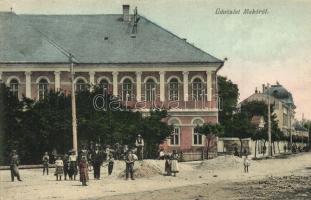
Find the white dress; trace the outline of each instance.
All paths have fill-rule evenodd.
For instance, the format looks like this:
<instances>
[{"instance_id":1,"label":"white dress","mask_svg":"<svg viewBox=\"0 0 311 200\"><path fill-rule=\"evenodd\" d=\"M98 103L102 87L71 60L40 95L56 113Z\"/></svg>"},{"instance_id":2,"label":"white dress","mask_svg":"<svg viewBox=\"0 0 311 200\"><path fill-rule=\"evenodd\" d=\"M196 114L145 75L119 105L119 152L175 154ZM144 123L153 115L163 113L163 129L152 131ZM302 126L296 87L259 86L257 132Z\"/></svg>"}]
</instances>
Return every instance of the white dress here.
<instances>
[{"instance_id":1,"label":"white dress","mask_svg":"<svg viewBox=\"0 0 311 200\"><path fill-rule=\"evenodd\" d=\"M178 159L178 155L177 154L173 154L172 156L171 165L171 171L174 173L178 173L179 172Z\"/></svg>"}]
</instances>

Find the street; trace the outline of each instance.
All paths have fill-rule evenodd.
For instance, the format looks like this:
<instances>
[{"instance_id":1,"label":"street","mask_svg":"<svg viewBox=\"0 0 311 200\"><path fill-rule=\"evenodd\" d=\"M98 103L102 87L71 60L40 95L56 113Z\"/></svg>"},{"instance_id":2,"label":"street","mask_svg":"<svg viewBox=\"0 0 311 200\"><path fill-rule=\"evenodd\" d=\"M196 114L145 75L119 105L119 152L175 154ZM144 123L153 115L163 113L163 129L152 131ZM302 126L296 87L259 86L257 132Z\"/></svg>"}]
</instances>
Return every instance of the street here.
<instances>
[{"instance_id":1,"label":"street","mask_svg":"<svg viewBox=\"0 0 311 200\"><path fill-rule=\"evenodd\" d=\"M243 162L241 158L230 156L220 156L215 159L204 161L199 161L184 163L180 163L180 173L175 177L169 177L161 175L162 165L164 169L164 160L147 160L135 163L136 171L136 181L125 181L122 176L123 175L124 163L121 161L117 161L112 176L107 177L107 168L102 166L101 176L101 180L94 181L91 173L89 174L91 179L87 187L82 187L80 182L76 181L56 181L53 175L54 169L51 169L50 176L42 176L42 171L39 169L25 170L20 170L23 182L10 182L10 173L6 170L0 171L1 179L0 185L1 199L22 199L26 200L43 199L132 199L210 199L310 199L311 181L310 182L311 167L311 153L302 153L283 158L252 161L249 174L243 172Z\"/></svg>"}]
</instances>

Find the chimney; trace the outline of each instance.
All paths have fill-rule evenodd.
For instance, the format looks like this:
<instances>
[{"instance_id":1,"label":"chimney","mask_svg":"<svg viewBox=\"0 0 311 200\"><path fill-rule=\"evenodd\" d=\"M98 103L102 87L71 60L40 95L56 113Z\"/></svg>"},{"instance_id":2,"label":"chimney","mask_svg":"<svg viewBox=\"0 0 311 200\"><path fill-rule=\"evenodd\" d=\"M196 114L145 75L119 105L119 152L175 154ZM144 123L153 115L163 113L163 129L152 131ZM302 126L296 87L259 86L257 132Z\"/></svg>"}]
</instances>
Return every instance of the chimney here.
<instances>
[{"instance_id":1,"label":"chimney","mask_svg":"<svg viewBox=\"0 0 311 200\"><path fill-rule=\"evenodd\" d=\"M129 22L130 21L130 17L129 13L130 7L129 5L123 5L123 21L125 22Z\"/></svg>"},{"instance_id":2,"label":"chimney","mask_svg":"<svg viewBox=\"0 0 311 200\"><path fill-rule=\"evenodd\" d=\"M265 93L265 84L262 84L262 93Z\"/></svg>"}]
</instances>

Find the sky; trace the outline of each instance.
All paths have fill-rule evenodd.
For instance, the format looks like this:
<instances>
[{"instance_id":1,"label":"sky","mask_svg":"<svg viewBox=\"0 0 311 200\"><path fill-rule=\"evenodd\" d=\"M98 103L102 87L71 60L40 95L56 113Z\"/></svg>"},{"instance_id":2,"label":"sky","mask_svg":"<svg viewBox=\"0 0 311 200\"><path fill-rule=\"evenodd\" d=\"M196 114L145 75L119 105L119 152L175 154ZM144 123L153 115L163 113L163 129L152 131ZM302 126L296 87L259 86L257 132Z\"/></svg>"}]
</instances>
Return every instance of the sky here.
<instances>
[{"instance_id":1,"label":"sky","mask_svg":"<svg viewBox=\"0 0 311 200\"><path fill-rule=\"evenodd\" d=\"M131 10L137 5L139 13L182 38L187 38L187 41L220 59L229 58L219 73L227 77L238 85L240 93L240 101L254 93L256 87L261 88L263 83L275 84L276 80L292 93L296 107L296 118L300 120L303 114L305 119L311 119L311 63L311 0L263 0L259 1L245 0L122 0L5 0L0 0L0 11L10 11L10 7L18 14L110 14L122 13L122 4L130 4ZM241 9L241 13L245 9L268 9L268 15L222 15L216 14L216 8L225 9Z\"/></svg>"}]
</instances>

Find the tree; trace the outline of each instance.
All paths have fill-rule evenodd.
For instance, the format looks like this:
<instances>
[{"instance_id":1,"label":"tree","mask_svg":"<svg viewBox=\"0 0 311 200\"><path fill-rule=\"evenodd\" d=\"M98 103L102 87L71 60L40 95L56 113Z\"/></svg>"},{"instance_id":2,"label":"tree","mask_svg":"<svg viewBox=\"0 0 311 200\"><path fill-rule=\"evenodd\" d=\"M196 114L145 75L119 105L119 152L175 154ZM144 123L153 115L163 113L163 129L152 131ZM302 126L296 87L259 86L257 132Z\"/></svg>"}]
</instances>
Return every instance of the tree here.
<instances>
[{"instance_id":1,"label":"tree","mask_svg":"<svg viewBox=\"0 0 311 200\"><path fill-rule=\"evenodd\" d=\"M218 94L222 101L222 105L219 105L223 108L222 109L219 113L219 123L224 125L229 120L230 120L236 108L238 102L239 92L238 85L234 83L230 80L226 78L228 77L218 76Z\"/></svg>"},{"instance_id":2,"label":"tree","mask_svg":"<svg viewBox=\"0 0 311 200\"><path fill-rule=\"evenodd\" d=\"M262 140L266 141L264 142L265 144L268 139L268 122L267 124L268 118L268 111L267 107L268 105L263 101L250 101L248 102L244 102L241 106L241 112L248 116L250 120L251 120L253 116L263 116L266 123L262 129L258 130L259 127L257 127L257 130L255 130L252 136L252 139L255 140L255 151L257 148L257 140ZM284 135L278 126L277 116L273 113L274 109L274 105L271 104L271 133L272 143L274 147L274 142L278 142L278 150L279 148L279 141L284 140ZM275 149L273 146L274 152L275 154Z\"/></svg>"},{"instance_id":3,"label":"tree","mask_svg":"<svg viewBox=\"0 0 311 200\"><path fill-rule=\"evenodd\" d=\"M240 148L240 155L242 155L243 145L243 139L247 138L251 138L256 129L255 130L255 126L251 124L249 116L246 113L242 112L238 112L233 115L231 120L227 122L231 122L229 123L227 123L227 127L226 128L228 132L225 133L231 135L234 137L240 138L239 139L241 145Z\"/></svg>"},{"instance_id":4,"label":"tree","mask_svg":"<svg viewBox=\"0 0 311 200\"><path fill-rule=\"evenodd\" d=\"M42 155L45 151L51 152L54 148L61 154L66 152L72 148L71 106L71 96L61 91L58 92L50 91L45 98L39 101L35 101L25 98L19 100L11 95L7 87L4 100L5 109L4 114L4 137L5 151L8 152L14 148L18 149L22 163L27 164L40 163ZM154 157L158 147L159 142L167 137L171 134L172 128L162 121L167 115L166 110L158 111L160 110L150 111L150 117L143 117L142 113L134 111L116 103L114 108L107 106L106 109L94 109L94 97L102 93L101 88L95 88L92 92L88 91L80 92L76 94L77 105L78 145L86 144L92 141L103 144L115 144L116 142L133 146L136 138L137 134L141 134L144 138L147 148L147 155L149 158ZM112 105L116 98L108 94L97 103Z\"/></svg>"},{"instance_id":5,"label":"tree","mask_svg":"<svg viewBox=\"0 0 311 200\"><path fill-rule=\"evenodd\" d=\"M216 136L218 136L219 137L223 135L223 128L220 124L216 124L206 123L201 126L196 127L196 131L201 134L206 136L206 148L207 158L208 160L210 145L211 139Z\"/></svg>"},{"instance_id":6,"label":"tree","mask_svg":"<svg viewBox=\"0 0 311 200\"><path fill-rule=\"evenodd\" d=\"M308 142L308 148L310 151L311 147L311 138L310 140L311 134L311 121L309 120L308 120L304 122L303 125L307 130L308 128L308 133L309 133L308 138L309 142L308 140L309 144Z\"/></svg>"}]
</instances>

